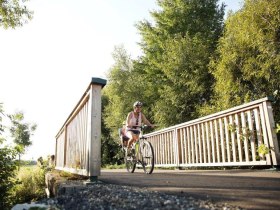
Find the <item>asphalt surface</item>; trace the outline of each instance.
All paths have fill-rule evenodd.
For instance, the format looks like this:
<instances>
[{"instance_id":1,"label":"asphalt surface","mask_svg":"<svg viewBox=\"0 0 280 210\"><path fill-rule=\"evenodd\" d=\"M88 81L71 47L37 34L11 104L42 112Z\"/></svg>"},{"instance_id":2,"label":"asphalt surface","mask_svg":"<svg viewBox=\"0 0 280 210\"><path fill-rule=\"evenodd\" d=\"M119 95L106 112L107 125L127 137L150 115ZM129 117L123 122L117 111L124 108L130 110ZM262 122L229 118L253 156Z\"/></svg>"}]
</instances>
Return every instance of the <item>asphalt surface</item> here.
<instances>
[{"instance_id":1,"label":"asphalt surface","mask_svg":"<svg viewBox=\"0 0 280 210\"><path fill-rule=\"evenodd\" d=\"M280 171L274 169L252 170L246 169L224 170L165 170L155 169L152 175L145 174L142 169L136 169L134 173L129 173L124 169L107 169L105 170L101 170L101 176L98 177L99 181L106 183L142 187L154 191L159 191L179 195L188 197L191 196L195 198L209 200L215 203L225 203L245 209L280 209Z\"/></svg>"}]
</instances>

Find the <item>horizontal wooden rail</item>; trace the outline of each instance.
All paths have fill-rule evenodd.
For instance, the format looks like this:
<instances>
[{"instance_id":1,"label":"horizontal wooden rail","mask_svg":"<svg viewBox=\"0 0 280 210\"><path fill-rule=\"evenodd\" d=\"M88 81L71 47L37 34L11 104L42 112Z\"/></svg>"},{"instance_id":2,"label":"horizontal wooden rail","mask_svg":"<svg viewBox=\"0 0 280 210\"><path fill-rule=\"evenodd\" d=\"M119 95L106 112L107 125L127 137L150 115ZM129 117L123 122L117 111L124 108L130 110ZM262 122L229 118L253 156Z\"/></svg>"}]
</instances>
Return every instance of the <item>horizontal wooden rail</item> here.
<instances>
[{"instance_id":1,"label":"horizontal wooden rail","mask_svg":"<svg viewBox=\"0 0 280 210\"><path fill-rule=\"evenodd\" d=\"M271 102L268 97L258 100L217 113L184 123L167 128L145 135L152 144L155 151L155 166L162 167L197 167L201 166L205 167L210 166L239 166L268 165L275 166L280 164L280 158L279 147L275 130L275 123L273 118Z\"/></svg>"}]
</instances>

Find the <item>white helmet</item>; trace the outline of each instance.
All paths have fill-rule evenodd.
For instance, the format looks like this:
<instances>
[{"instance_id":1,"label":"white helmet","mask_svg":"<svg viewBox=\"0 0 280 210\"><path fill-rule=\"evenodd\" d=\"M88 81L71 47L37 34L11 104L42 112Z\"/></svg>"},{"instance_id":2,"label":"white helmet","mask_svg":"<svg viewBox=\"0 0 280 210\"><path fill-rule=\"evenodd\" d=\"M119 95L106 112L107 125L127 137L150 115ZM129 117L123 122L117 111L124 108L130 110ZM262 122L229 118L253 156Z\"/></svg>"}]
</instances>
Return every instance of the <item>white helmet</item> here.
<instances>
[{"instance_id":1,"label":"white helmet","mask_svg":"<svg viewBox=\"0 0 280 210\"><path fill-rule=\"evenodd\" d=\"M144 105L143 104L142 102L138 101L136 101L133 105L133 107L140 106Z\"/></svg>"}]
</instances>

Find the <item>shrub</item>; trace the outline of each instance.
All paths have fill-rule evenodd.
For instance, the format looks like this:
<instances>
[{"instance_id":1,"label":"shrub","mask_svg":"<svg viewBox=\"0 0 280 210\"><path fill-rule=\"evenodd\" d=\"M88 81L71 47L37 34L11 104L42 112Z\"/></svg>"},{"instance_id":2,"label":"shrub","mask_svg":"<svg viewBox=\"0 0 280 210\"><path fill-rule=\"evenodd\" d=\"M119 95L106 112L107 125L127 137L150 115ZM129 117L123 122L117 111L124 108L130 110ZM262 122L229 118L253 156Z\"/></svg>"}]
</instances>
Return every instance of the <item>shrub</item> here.
<instances>
[{"instance_id":1,"label":"shrub","mask_svg":"<svg viewBox=\"0 0 280 210\"><path fill-rule=\"evenodd\" d=\"M16 155L14 150L10 148L6 147L2 148L0 148L0 209L9 209L10 206L12 201L10 197L11 196L10 191L10 190L15 183L15 178L14 180L15 174L16 164L14 160Z\"/></svg>"},{"instance_id":2,"label":"shrub","mask_svg":"<svg viewBox=\"0 0 280 210\"><path fill-rule=\"evenodd\" d=\"M16 203L22 203L39 200L45 197L45 169L37 166L24 166L26 167L21 167L17 175L18 181L18 182L12 189L12 196L15 204Z\"/></svg>"}]
</instances>

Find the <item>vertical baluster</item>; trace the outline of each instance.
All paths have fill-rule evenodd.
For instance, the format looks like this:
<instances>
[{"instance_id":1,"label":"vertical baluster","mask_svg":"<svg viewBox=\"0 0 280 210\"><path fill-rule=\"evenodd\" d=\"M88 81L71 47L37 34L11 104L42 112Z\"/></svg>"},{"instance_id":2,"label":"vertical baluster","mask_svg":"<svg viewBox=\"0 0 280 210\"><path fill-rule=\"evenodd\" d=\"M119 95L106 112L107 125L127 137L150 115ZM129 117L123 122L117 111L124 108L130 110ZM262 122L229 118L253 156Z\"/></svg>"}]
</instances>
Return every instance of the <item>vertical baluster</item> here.
<instances>
[{"instance_id":1,"label":"vertical baluster","mask_svg":"<svg viewBox=\"0 0 280 210\"><path fill-rule=\"evenodd\" d=\"M168 156L167 158L167 148L166 150L168 141L167 138L167 133L164 133L163 136L163 147L164 145L163 156L164 164L165 164L169 163L167 161Z\"/></svg>"},{"instance_id":2,"label":"vertical baluster","mask_svg":"<svg viewBox=\"0 0 280 210\"><path fill-rule=\"evenodd\" d=\"M248 140L248 128L246 124L246 121L244 112L241 112L241 117L242 129L243 139L242 137L244 146L245 158L246 162L249 162L249 155Z\"/></svg>"},{"instance_id":3,"label":"vertical baluster","mask_svg":"<svg viewBox=\"0 0 280 210\"><path fill-rule=\"evenodd\" d=\"M197 134L197 129L196 125L193 126L194 130L194 141L195 155L195 163L198 163L198 150L197 146L198 148Z\"/></svg>"},{"instance_id":4,"label":"vertical baluster","mask_svg":"<svg viewBox=\"0 0 280 210\"><path fill-rule=\"evenodd\" d=\"M236 128L235 128L236 126L234 122L233 117L231 114L229 117L229 122L231 126L230 132L232 145L232 153L233 161L235 162L237 161L236 152L236 140L235 138Z\"/></svg>"},{"instance_id":5,"label":"vertical baluster","mask_svg":"<svg viewBox=\"0 0 280 210\"><path fill-rule=\"evenodd\" d=\"M228 122L227 117L224 117L224 126L225 130L226 144L227 161L227 162L231 162L231 155L230 142L229 137Z\"/></svg>"},{"instance_id":6,"label":"vertical baluster","mask_svg":"<svg viewBox=\"0 0 280 210\"><path fill-rule=\"evenodd\" d=\"M177 161L175 161L175 157L174 156L177 151L176 150L175 143L172 141L175 141L175 138L172 137L175 136L175 131L170 131L169 133L169 137L170 141L169 141L170 143L169 144L171 149L169 149L169 160L170 160L169 164L173 164ZM177 154L176 155L177 157Z\"/></svg>"},{"instance_id":7,"label":"vertical baluster","mask_svg":"<svg viewBox=\"0 0 280 210\"><path fill-rule=\"evenodd\" d=\"M159 165L161 163L160 160L161 156L160 158L160 135L156 135L156 137L155 135L153 139L154 141L155 146L156 144L155 148L156 146L156 156L155 160L156 158L155 164Z\"/></svg>"},{"instance_id":8,"label":"vertical baluster","mask_svg":"<svg viewBox=\"0 0 280 210\"><path fill-rule=\"evenodd\" d=\"M209 126L207 122L205 122L206 130L206 138L207 148L207 152L208 162L206 163L211 163L211 152L210 145L209 130Z\"/></svg>"},{"instance_id":9,"label":"vertical baluster","mask_svg":"<svg viewBox=\"0 0 280 210\"><path fill-rule=\"evenodd\" d=\"M215 131L216 145L217 156L217 160L220 164L221 161L220 156L220 148L219 150L220 141L219 134L218 129L219 131L218 126L217 119L215 119L214 122Z\"/></svg>"},{"instance_id":10,"label":"vertical baluster","mask_svg":"<svg viewBox=\"0 0 280 210\"><path fill-rule=\"evenodd\" d=\"M88 129L86 121L88 113L88 101L87 101L85 106L84 119L84 123L83 121L84 127L84 150L83 154L84 158L84 168L85 170L87 165L86 164L87 154L86 150L87 144L87 129Z\"/></svg>"},{"instance_id":11,"label":"vertical baluster","mask_svg":"<svg viewBox=\"0 0 280 210\"><path fill-rule=\"evenodd\" d=\"M194 152L194 141L193 130L193 126L190 126L190 130L191 144L191 156L192 160L191 158L193 164L194 162L195 164L195 160L194 157L195 159Z\"/></svg>"},{"instance_id":12,"label":"vertical baluster","mask_svg":"<svg viewBox=\"0 0 280 210\"><path fill-rule=\"evenodd\" d=\"M207 161L206 154L208 153L206 151L207 147L206 149L205 134L205 124L203 123L201 124L202 132L202 139L203 153L203 163L206 163Z\"/></svg>"},{"instance_id":13,"label":"vertical baluster","mask_svg":"<svg viewBox=\"0 0 280 210\"><path fill-rule=\"evenodd\" d=\"M163 152L162 151L163 144L162 139L162 134L159 134L159 155L158 153L159 159L159 163L162 165L163 164L162 157Z\"/></svg>"},{"instance_id":14,"label":"vertical baluster","mask_svg":"<svg viewBox=\"0 0 280 210\"><path fill-rule=\"evenodd\" d=\"M222 158L222 162L225 163L226 161L225 155L225 151L224 136L224 132L222 118L219 118L219 122L220 138L221 146Z\"/></svg>"},{"instance_id":15,"label":"vertical baluster","mask_svg":"<svg viewBox=\"0 0 280 210\"><path fill-rule=\"evenodd\" d=\"M198 124L197 126L198 128L198 140L199 154L199 163L202 163L203 162L202 157L202 151L201 136L201 126L200 125L202 124Z\"/></svg>"},{"instance_id":16,"label":"vertical baluster","mask_svg":"<svg viewBox=\"0 0 280 210\"><path fill-rule=\"evenodd\" d=\"M216 161L216 157L215 146L214 131L213 125L213 121L210 121L210 132L211 138L212 152L212 162L215 163Z\"/></svg>"},{"instance_id":17,"label":"vertical baluster","mask_svg":"<svg viewBox=\"0 0 280 210\"><path fill-rule=\"evenodd\" d=\"M184 143L184 152L185 156L184 154L185 159L184 160L184 164L187 164L188 163L187 156L187 140L186 129L188 128L183 128Z\"/></svg>"},{"instance_id":18,"label":"vertical baluster","mask_svg":"<svg viewBox=\"0 0 280 210\"><path fill-rule=\"evenodd\" d=\"M169 130L166 134L166 138L165 136L166 140L166 148L165 146L166 152L166 162L165 160L166 164L168 164L170 163L170 158L169 151L172 150L172 144L170 147L170 134Z\"/></svg>"},{"instance_id":19,"label":"vertical baluster","mask_svg":"<svg viewBox=\"0 0 280 210\"><path fill-rule=\"evenodd\" d=\"M191 148L190 144L191 146L190 141L191 141L190 138L190 127L187 127L187 143L188 147L187 145L188 157L188 162L190 165L191 161L191 149L190 146Z\"/></svg>"},{"instance_id":20,"label":"vertical baluster","mask_svg":"<svg viewBox=\"0 0 280 210\"><path fill-rule=\"evenodd\" d=\"M256 108L253 110L255 119L256 132L257 140L258 140L257 144L258 146L262 144L263 144L263 137L262 139L263 135L261 129L260 118L260 114L259 109Z\"/></svg>"},{"instance_id":21,"label":"vertical baluster","mask_svg":"<svg viewBox=\"0 0 280 210\"><path fill-rule=\"evenodd\" d=\"M250 110L246 112L248 120L248 125L250 134L249 136L251 151L252 161L256 161L256 153L255 134L253 129L253 125L252 114Z\"/></svg>"},{"instance_id":22,"label":"vertical baluster","mask_svg":"<svg viewBox=\"0 0 280 210\"><path fill-rule=\"evenodd\" d=\"M178 150L180 151L178 151L179 153L179 163L182 164L180 163L184 164L184 158L185 160L184 155L184 145L183 132L183 128L182 128L178 129L178 131L179 135L178 135L180 138L180 146Z\"/></svg>"},{"instance_id":23,"label":"vertical baluster","mask_svg":"<svg viewBox=\"0 0 280 210\"><path fill-rule=\"evenodd\" d=\"M240 133L241 135L242 130L240 130L240 125L239 118L238 114L235 114L236 129L237 135L238 152L239 162L243 162L243 150L241 146L241 138Z\"/></svg>"},{"instance_id":24,"label":"vertical baluster","mask_svg":"<svg viewBox=\"0 0 280 210\"><path fill-rule=\"evenodd\" d=\"M166 155L167 153L166 158L166 164L169 164L170 162L170 158L171 160L170 155L170 150L174 149L173 148L171 144L170 143L170 139L171 141L170 136L170 132L167 132L166 135Z\"/></svg>"}]
</instances>

